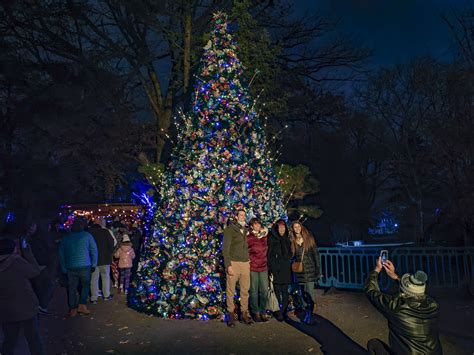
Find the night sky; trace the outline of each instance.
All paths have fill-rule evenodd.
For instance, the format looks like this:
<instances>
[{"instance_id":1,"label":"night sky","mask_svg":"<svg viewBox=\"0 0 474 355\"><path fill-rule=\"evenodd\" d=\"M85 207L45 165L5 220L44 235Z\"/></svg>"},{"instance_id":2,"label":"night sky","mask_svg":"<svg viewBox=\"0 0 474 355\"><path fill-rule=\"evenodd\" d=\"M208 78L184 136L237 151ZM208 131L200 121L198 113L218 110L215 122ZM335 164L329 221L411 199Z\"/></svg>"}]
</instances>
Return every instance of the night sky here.
<instances>
[{"instance_id":1,"label":"night sky","mask_svg":"<svg viewBox=\"0 0 474 355\"><path fill-rule=\"evenodd\" d=\"M441 14L464 9L469 6L474 6L474 0L314 0L310 1L298 0L295 6L300 12L314 13L319 10L321 15L328 15L341 19L343 31L359 42L373 49L373 56L370 63L376 66L402 63L415 57L429 54L439 59L446 60L451 59L450 48L452 44L452 37L448 28L441 18Z\"/></svg>"}]
</instances>

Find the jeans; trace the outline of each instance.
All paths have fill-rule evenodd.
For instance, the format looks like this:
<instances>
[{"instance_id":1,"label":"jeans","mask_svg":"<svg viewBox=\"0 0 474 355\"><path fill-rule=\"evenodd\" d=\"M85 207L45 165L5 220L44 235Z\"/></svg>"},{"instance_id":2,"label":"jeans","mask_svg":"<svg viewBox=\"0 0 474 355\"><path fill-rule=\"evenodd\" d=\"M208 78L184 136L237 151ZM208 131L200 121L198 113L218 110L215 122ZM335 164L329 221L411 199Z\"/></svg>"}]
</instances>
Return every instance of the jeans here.
<instances>
[{"instance_id":1,"label":"jeans","mask_svg":"<svg viewBox=\"0 0 474 355\"><path fill-rule=\"evenodd\" d=\"M130 279L131 273L131 268L121 268L119 269L120 273L120 287L125 291L127 291L129 286Z\"/></svg>"},{"instance_id":2,"label":"jeans","mask_svg":"<svg viewBox=\"0 0 474 355\"><path fill-rule=\"evenodd\" d=\"M23 328L23 332L28 344L31 355L40 355L44 354L42 343L40 338L38 322L37 315L32 318L27 320L15 322L3 322L2 325L4 336L4 341L0 353L3 355L12 355L15 353L15 349L17 342L19 334L21 328Z\"/></svg>"},{"instance_id":3,"label":"jeans","mask_svg":"<svg viewBox=\"0 0 474 355\"><path fill-rule=\"evenodd\" d=\"M251 308L253 313L264 313L266 310L266 306L268 298L268 289L269 285L268 276L268 271L256 272L250 271L250 302Z\"/></svg>"},{"instance_id":4,"label":"jeans","mask_svg":"<svg viewBox=\"0 0 474 355\"><path fill-rule=\"evenodd\" d=\"M96 302L98 298L99 288L99 276L101 280L101 285L102 293L104 298L108 298L111 294L110 289L110 265L101 265L96 267L96 268L92 274L91 279L91 300Z\"/></svg>"},{"instance_id":5,"label":"jeans","mask_svg":"<svg viewBox=\"0 0 474 355\"><path fill-rule=\"evenodd\" d=\"M299 289L301 293L303 302L304 305L306 310L313 311L314 304L316 303L316 293L315 282L313 281L314 282L310 282L299 284Z\"/></svg>"},{"instance_id":6,"label":"jeans","mask_svg":"<svg viewBox=\"0 0 474 355\"><path fill-rule=\"evenodd\" d=\"M86 305L89 294L91 281L91 267L85 267L83 268L70 269L67 271L68 277L68 301L70 309L74 309L78 307L78 304ZM81 286L81 291L79 301L77 295L79 283Z\"/></svg>"},{"instance_id":7,"label":"jeans","mask_svg":"<svg viewBox=\"0 0 474 355\"><path fill-rule=\"evenodd\" d=\"M47 309L50 302L52 298L54 289L54 280L47 268L44 268L38 276L32 279L32 285L39 302L40 307Z\"/></svg>"},{"instance_id":8,"label":"jeans","mask_svg":"<svg viewBox=\"0 0 474 355\"><path fill-rule=\"evenodd\" d=\"M275 284L274 282L274 290L277 298L279 302L281 311L283 315L286 314L288 306L289 299L288 284Z\"/></svg>"}]
</instances>

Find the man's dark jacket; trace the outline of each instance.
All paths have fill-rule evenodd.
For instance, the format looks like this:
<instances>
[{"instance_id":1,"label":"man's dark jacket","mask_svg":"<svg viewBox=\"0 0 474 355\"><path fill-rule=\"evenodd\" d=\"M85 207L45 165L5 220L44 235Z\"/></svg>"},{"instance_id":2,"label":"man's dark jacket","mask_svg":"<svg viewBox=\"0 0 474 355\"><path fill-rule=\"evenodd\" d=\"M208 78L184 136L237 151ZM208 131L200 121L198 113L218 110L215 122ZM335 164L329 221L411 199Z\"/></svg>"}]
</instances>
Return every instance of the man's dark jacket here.
<instances>
[{"instance_id":1,"label":"man's dark jacket","mask_svg":"<svg viewBox=\"0 0 474 355\"><path fill-rule=\"evenodd\" d=\"M436 301L427 296L422 299L408 298L402 297L400 294L392 295L385 294L380 291L378 283L378 273L373 270L366 281L365 292L369 300L388 320L389 332L389 345L391 349L395 354L432 355L437 355L442 353L438 332L438 324L437 319L439 306Z\"/></svg>"},{"instance_id":2,"label":"man's dark jacket","mask_svg":"<svg viewBox=\"0 0 474 355\"><path fill-rule=\"evenodd\" d=\"M97 266L107 265L112 265L112 257L114 249L114 240L109 231L109 230L105 229L98 225L94 225L89 228L89 232L94 238L96 242L98 250L98 261Z\"/></svg>"}]
</instances>

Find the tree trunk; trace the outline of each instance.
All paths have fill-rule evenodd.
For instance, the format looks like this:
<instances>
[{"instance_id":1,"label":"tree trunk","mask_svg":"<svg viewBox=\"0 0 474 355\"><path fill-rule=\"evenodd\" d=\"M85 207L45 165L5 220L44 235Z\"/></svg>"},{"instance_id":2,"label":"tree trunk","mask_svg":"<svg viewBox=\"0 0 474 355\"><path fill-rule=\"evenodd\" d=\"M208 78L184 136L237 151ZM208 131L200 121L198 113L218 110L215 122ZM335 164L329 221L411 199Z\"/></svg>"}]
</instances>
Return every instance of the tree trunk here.
<instances>
[{"instance_id":1,"label":"tree trunk","mask_svg":"<svg viewBox=\"0 0 474 355\"><path fill-rule=\"evenodd\" d=\"M168 135L169 129L171 125L171 120L173 109L172 105L173 101L173 89L169 87L168 91L164 106L159 112L156 118L157 126L156 152L156 161L158 164L161 160L161 158L166 141L169 137Z\"/></svg>"},{"instance_id":2,"label":"tree trunk","mask_svg":"<svg viewBox=\"0 0 474 355\"><path fill-rule=\"evenodd\" d=\"M415 222L416 220L415 229L415 242L416 244L420 244L424 243L424 219L423 206L422 199L418 198L415 205L416 211L416 217Z\"/></svg>"},{"instance_id":3,"label":"tree trunk","mask_svg":"<svg viewBox=\"0 0 474 355\"><path fill-rule=\"evenodd\" d=\"M189 86L190 76L190 64L191 42L192 16L191 15L189 2L187 2L185 12L183 24L183 33L184 31L183 45L183 93L186 94Z\"/></svg>"}]
</instances>

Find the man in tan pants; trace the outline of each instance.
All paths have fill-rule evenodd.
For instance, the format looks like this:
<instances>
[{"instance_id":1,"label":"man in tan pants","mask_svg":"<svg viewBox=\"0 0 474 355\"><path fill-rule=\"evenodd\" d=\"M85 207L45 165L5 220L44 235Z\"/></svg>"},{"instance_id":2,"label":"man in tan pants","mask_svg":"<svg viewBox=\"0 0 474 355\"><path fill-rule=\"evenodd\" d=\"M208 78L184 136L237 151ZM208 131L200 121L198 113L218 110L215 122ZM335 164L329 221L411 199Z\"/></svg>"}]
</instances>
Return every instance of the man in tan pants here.
<instances>
[{"instance_id":1,"label":"man in tan pants","mask_svg":"<svg viewBox=\"0 0 474 355\"><path fill-rule=\"evenodd\" d=\"M240 288L240 292L242 319L244 323L249 325L253 323L249 314L248 303L249 299L250 277L250 266L247 239L246 218L246 214L244 210L237 210L237 223L232 222L224 229L223 254L226 271L226 298L228 315L227 316L227 325L230 327L235 327L236 316L234 312L235 307L234 303L234 299L236 283L239 282Z\"/></svg>"}]
</instances>

